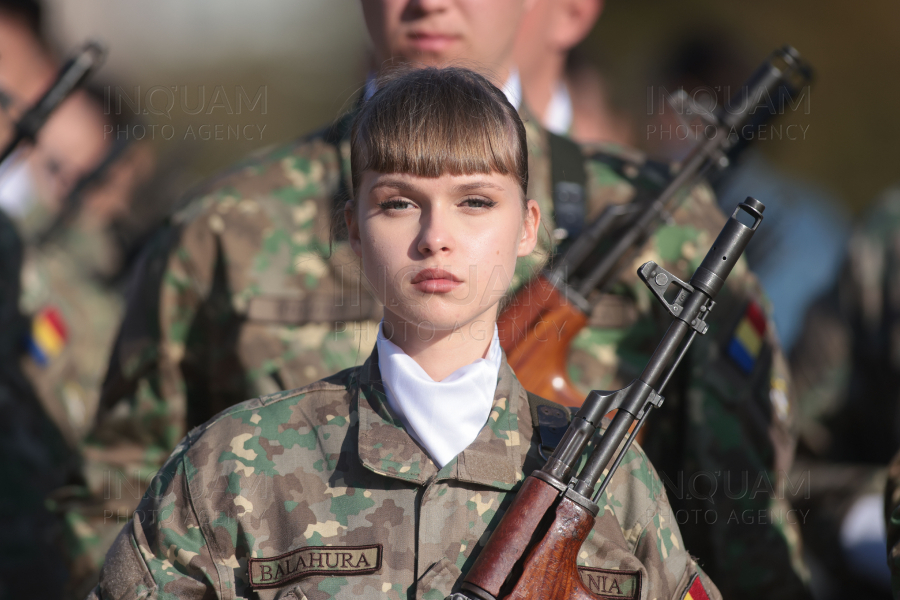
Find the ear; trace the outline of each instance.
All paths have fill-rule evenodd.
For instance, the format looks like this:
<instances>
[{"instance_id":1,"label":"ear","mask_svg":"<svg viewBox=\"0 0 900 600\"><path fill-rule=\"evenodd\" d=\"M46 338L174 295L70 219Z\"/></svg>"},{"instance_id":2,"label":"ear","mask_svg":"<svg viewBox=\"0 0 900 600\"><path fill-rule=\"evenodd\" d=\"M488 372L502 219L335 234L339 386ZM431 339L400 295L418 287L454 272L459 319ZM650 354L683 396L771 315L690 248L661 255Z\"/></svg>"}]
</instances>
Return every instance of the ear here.
<instances>
[{"instance_id":1,"label":"ear","mask_svg":"<svg viewBox=\"0 0 900 600\"><path fill-rule=\"evenodd\" d=\"M351 247L355 254L361 258L362 247L360 235L359 226L355 202L351 200L345 203L344 212L344 218L348 233L348 239Z\"/></svg>"},{"instance_id":2,"label":"ear","mask_svg":"<svg viewBox=\"0 0 900 600\"><path fill-rule=\"evenodd\" d=\"M525 216L522 229L522 235L520 239L517 251L517 257L523 257L529 255L534 249L537 243L538 235L538 230L540 225L541 215L538 203L533 199L529 199L526 204L525 211Z\"/></svg>"},{"instance_id":3,"label":"ear","mask_svg":"<svg viewBox=\"0 0 900 600\"><path fill-rule=\"evenodd\" d=\"M585 39L593 28L603 9L604 0L560 0L559 12L558 17L555 21L552 39L560 50L569 51Z\"/></svg>"}]
</instances>

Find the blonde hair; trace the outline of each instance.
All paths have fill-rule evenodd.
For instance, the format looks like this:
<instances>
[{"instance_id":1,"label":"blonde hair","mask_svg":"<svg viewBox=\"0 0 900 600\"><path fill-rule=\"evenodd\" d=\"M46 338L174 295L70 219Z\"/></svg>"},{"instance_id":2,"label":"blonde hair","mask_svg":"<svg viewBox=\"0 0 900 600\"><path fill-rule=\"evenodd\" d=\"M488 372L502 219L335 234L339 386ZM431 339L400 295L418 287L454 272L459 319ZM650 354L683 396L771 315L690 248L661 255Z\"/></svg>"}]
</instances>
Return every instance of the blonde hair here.
<instances>
[{"instance_id":1,"label":"blonde hair","mask_svg":"<svg viewBox=\"0 0 900 600\"><path fill-rule=\"evenodd\" d=\"M418 69L407 69L389 74L381 80L379 89L363 104L354 121L351 133L351 178L354 196L358 193L361 176L366 171L385 173L406 173L423 177L496 173L513 176L520 185L524 199L528 183L527 143L524 126L516 110L501 91L483 76L467 69L456 67L441 68L427 67Z\"/></svg>"}]
</instances>

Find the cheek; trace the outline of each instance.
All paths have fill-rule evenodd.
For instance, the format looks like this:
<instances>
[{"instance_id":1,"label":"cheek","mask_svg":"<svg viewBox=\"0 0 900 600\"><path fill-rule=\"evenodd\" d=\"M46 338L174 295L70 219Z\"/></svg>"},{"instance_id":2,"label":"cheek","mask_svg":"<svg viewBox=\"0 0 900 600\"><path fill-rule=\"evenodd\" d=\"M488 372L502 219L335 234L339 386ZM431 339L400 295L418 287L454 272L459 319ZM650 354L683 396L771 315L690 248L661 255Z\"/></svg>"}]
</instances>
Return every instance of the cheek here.
<instances>
[{"instance_id":1,"label":"cheek","mask_svg":"<svg viewBox=\"0 0 900 600\"><path fill-rule=\"evenodd\" d=\"M384 223L377 223L369 221L365 229L361 230L361 257L362 269L367 279L381 301L385 302L385 296L392 287L397 279L397 275L408 263L407 257L409 246L409 241L395 230L388 231L383 227Z\"/></svg>"},{"instance_id":2,"label":"cheek","mask_svg":"<svg viewBox=\"0 0 900 600\"><path fill-rule=\"evenodd\" d=\"M481 235L470 240L466 247L469 263L477 268L479 280L479 287L504 288L508 286L514 273L517 259L518 239L518 231L509 231L505 228Z\"/></svg>"}]
</instances>

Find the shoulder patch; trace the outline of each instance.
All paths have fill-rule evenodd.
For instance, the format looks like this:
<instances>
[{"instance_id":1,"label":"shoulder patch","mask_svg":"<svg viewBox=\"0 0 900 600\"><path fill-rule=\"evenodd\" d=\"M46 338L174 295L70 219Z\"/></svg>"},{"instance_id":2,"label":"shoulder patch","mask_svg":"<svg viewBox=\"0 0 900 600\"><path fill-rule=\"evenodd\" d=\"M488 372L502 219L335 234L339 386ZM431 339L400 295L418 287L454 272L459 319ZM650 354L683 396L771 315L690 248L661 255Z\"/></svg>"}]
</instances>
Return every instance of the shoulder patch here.
<instances>
[{"instance_id":1,"label":"shoulder patch","mask_svg":"<svg viewBox=\"0 0 900 600\"><path fill-rule=\"evenodd\" d=\"M36 363L43 367L62 352L66 345L68 337L68 327L61 313L54 306L46 306L33 316L31 330L27 343L29 352Z\"/></svg>"},{"instance_id":2,"label":"shoulder patch","mask_svg":"<svg viewBox=\"0 0 900 600\"><path fill-rule=\"evenodd\" d=\"M363 546L323 546L303 547L272 558L249 558L248 573L251 587L258 589L278 587L290 582L312 575L360 575L374 573L381 569L383 546L378 544Z\"/></svg>"},{"instance_id":3,"label":"shoulder patch","mask_svg":"<svg viewBox=\"0 0 900 600\"><path fill-rule=\"evenodd\" d=\"M748 304L742 317L735 328L727 344L727 355L745 374L750 375L754 370L758 358L765 343L765 335L767 327L766 317L760 306L752 300Z\"/></svg>"},{"instance_id":4,"label":"shoulder patch","mask_svg":"<svg viewBox=\"0 0 900 600\"><path fill-rule=\"evenodd\" d=\"M578 571L582 582L586 589L594 596L605 599L618 598L633 600L639 599L641 595L641 571L635 571L594 568L578 566Z\"/></svg>"},{"instance_id":5,"label":"shoulder patch","mask_svg":"<svg viewBox=\"0 0 900 600\"><path fill-rule=\"evenodd\" d=\"M699 574L695 574L684 594L681 600L709 600L709 597L704 587Z\"/></svg>"}]
</instances>

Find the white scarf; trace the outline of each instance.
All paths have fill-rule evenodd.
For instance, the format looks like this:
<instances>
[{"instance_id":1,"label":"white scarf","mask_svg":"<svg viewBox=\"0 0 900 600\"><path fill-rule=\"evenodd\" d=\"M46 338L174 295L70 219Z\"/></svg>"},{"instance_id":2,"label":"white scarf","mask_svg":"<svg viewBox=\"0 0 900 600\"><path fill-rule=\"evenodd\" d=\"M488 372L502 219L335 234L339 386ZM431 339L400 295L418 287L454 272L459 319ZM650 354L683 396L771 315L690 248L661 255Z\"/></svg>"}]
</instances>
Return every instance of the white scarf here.
<instances>
[{"instance_id":1,"label":"white scarf","mask_svg":"<svg viewBox=\"0 0 900 600\"><path fill-rule=\"evenodd\" d=\"M419 443L439 466L443 467L473 442L487 421L492 407L502 355L496 326L486 358L479 359L458 369L440 382L435 382L417 363L395 344L384 337L380 325L376 343L380 370L389 407L400 419L409 435Z\"/></svg>"}]
</instances>

